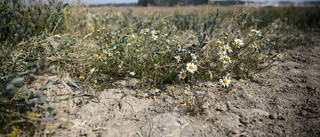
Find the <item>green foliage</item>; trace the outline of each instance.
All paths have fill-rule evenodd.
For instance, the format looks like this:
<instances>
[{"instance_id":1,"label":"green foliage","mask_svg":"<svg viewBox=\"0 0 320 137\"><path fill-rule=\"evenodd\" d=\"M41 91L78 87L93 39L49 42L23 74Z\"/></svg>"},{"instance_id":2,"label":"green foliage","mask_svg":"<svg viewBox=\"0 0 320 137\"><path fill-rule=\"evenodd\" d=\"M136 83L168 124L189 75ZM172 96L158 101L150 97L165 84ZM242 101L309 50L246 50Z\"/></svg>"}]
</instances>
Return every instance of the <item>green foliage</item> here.
<instances>
[{"instance_id":1,"label":"green foliage","mask_svg":"<svg viewBox=\"0 0 320 137\"><path fill-rule=\"evenodd\" d=\"M44 108L38 107L48 103L44 95L39 92L31 93L23 89L39 77L48 74L61 76L65 73L69 73L70 77L77 78L80 84L87 85L95 96L94 90L90 87L99 88L109 88L111 82L120 79L132 78L140 80L140 86L135 88L146 94L150 91L157 92L152 95L158 95L160 90L168 83L187 88L171 92L172 97L183 96L184 102L189 102L190 112L203 114L202 101L193 90L195 84L205 81L219 82L223 87L227 86L226 91L231 90L232 84L229 79L249 78L253 74L258 73L271 67L274 61L285 58L286 52L283 53L282 49L295 47L287 45L305 45L307 42L303 35L287 35L288 30L302 26L316 28L320 25L317 17L310 19L310 16L316 15L317 8L310 11L295 15L284 12L278 15L281 11L265 9L254 11L250 7L236 9L232 12L210 11L202 13L177 11L169 15L153 13L136 16L131 9L122 14L113 14L108 12L102 15L87 12L80 7L74 7L70 9L61 3L51 0L46 4L25 5L18 1L3 1L0 6L2 22L0 28L1 37L0 98L0 128L0 132L8 134L12 131L23 128L19 123L29 126L42 119L30 118L31 114L36 113L50 119L52 115L45 115L44 112L52 112L52 107ZM81 86L74 82L66 82L73 87L80 90ZM288 20L282 20L289 15ZM299 19L302 15L307 17ZM293 12L299 12L293 8ZM82 92L76 96L82 96ZM30 113L31 108L35 111Z\"/></svg>"},{"instance_id":2,"label":"green foliage","mask_svg":"<svg viewBox=\"0 0 320 137\"><path fill-rule=\"evenodd\" d=\"M7 45L12 45L10 50L18 43L23 40L25 40L38 35L42 33L40 32L47 31L51 32L55 31L58 32L64 29L63 22L64 22L65 8L68 4L63 4L62 1L49 0L47 4L36 3L28 5L25 4L20 1L16 0L3 0L0 5L0 16L1 20L0 27L0 43L6 41L10 44Z\"/></svg>"},{"instance_id":3,"label":"green foliage","mask_svg":"<svg viewBox=\"0 0 320 137\"><path fill-rule=\"evenodd\" d=\"M112 79L117 79L125 77L133 77L141 80L142 86L151 88L160 89L166 83L182 84L185 83L192 85L197 81L211 80L216 81L227 73L234 75L234 78L245 78L255 73L257 73L271 66L277 56L271 56L269 51L275 47L275 41L280 40L269 33L274 29L270 27L260 30L246 27L246 22L249 12L247 9L240 9L240 12L229 19L222 22L219 18L220 11L199 17L197 13L183 14L175 13L167 18L160 15L150 16L148 15L137 17L133 15L131 10L121 18L117 16L108 14L98 17L93 17L97 26L101 26L97 30L85 36L85 39L89 39L87 47L91 48L87 53L89 56L86 72L77 76L85 77L86 81L91 81L96 87L96 83L104 83L100 77L102 74ZM190 64L193 64L198 69L195 71L187 71ZM182 78L178 76L183 74L187 74ZM96 22L96 20L103 20L103 22ZM114 26L110 26L110 24L118 24ZM229 51L223 50L225 47Z\"/></svg>"},{"instance_id":4,"label":"green foliage","mask_svg":"<svg viewBox=\"0 0 320 137\"><path fill-rule=\"evenodd\" d=\"M278 19L279 19L286 24L291 27L309 31L311 30L316 31L314 30L319 30L320 24L320 17L319 15L320 11L320 7L265 7L267 8L262 8L255 10L252 12L252 16L249 17L247 21L249 26L250 25L255 25L255 24L260 28L268 26L271 23ZM286 31L284 28L282 31Z\"/></svg>"},{"instance_id":5,"label":"green foliage","mask_svg":"<svg viewBox=\"0 0 320 137\"><path fill-rule=\"evenodd\" d=\"M15 129L19 129L23 131L27 131L30 135L36 130L32 127L37 124L37 121L41 121L41 118L33 118L34 112L43 117L48 118L53 116L51 107L41 107L45 105L49 105L45 95L41 91L44 87L35 92L31 92L26 88L29 84L34 83L41 77L48 74L53 75L62 75L54 71L63 68L62 60L51 59L49 63L47 63L48 58L66 58L57 54L69 49L77 43L67 35L61 36L57 35L53 35L50 33L43 32L42 35L33 37L27 41L23 41L18 44L14 50L12 50L8 56L2 56L1 60L3 64L0 68L1 69L0 78L0 118L1 116L0 125L0 133L9 133ZM38 84L45 86L41 80Z\"/></svg>"}]
</instances>

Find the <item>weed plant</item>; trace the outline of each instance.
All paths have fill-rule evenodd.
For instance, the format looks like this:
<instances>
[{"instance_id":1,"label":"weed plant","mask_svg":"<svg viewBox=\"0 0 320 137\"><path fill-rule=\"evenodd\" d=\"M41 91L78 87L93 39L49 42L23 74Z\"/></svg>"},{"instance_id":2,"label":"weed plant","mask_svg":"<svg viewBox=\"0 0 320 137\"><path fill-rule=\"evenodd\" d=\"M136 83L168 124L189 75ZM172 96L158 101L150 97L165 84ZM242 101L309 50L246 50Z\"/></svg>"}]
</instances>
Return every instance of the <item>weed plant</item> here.
<instances>
[{"instance_id":1,"label":"weed plant","mask_svg":"<svg viewBox=\"0 0 320 137\"><path fill-rule=\"evenodd\" d=\"M276 60L288 58L287 54L283 48L289 48L289 45L305 45L307 42L303 35L285 35L281 33L300 25L303 21L296 20L297 16L289 17L289 12L275 17L272 12L263 16L270 9L264 9L256 11L252 7L238 8L232 12L208 11L203 13L178 11L171 14L147 13L138 16L134 15L131 9L121 14L116 14L109 12L98 14L88 12L85 7L77 6L73 7L51 0L46 4L24 5L17 1L2 1L1 6L1 16L4 20L1 24L1 54L0 80L1 84L0 101L1 133L14 136L21 130L28 131L25 125L35 125L40 121L54 118L51 107L44 107L51 103L45 97L41 88L37 93L29 92L27 88L29 84L37 80L41 76L55 75L61 77L66 74L77 80L77 83L68 82L78 88L78 89L86 87L92 91L98 91L105 88L110 88L112 82L121 79L133 78L140 80L140 86L136 88L147 98L155 97L163 91L165 84L171 84L183 87L174 91L167 91L172 97L177 98L181 97L188 107L188 111L194 114L203 114L202 101L195 91L195 85L201 82L208 81L220 84L223 91L230 91L235 79L244 79L271 67ZM311 23L304 23L304 26L316 28L319 23L319 19L301 18L305 20L312 20ZM292 18L294 23L282 19L285 17ZM313 15L317 12L302 12L304 14Z\"/></svg>"}]
</instances>

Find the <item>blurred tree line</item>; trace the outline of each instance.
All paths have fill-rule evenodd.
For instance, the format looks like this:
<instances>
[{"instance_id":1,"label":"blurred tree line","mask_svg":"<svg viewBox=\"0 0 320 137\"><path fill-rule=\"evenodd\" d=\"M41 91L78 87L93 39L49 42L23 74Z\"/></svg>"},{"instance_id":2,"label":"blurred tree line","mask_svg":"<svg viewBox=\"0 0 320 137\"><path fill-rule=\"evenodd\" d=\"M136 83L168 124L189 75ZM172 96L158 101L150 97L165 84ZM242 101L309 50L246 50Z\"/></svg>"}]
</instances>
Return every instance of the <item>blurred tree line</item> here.
<instances>
[{"instance_id":1,"label":"blurred tree line","mask_svg":"<svg viewBox=\"0 0 320 137\"><path fill-rule=\"evenodd\" d=\"M157 6L173 6L180 5L178 6L193 5L199 5L206 4L210 1L208 0L139 0L138 3L139 6L150 6L148 5Z\"/></svg>"}]
</instances>

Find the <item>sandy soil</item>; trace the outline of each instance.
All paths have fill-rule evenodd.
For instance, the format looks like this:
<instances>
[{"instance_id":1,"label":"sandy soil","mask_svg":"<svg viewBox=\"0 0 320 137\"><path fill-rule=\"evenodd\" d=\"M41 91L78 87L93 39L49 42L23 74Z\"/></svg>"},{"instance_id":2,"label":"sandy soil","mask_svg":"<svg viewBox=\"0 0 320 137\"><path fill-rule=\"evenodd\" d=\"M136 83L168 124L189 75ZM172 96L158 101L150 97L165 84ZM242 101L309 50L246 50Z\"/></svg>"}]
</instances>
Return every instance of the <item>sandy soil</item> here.
<instances>
[{"instance_id":1,"label":"sandy soil","mask_svg":"<svg viewBox=\"0 0 320 137\"><path fill-rule=\"evenodd\" d=\"M320 53L319 38L313 39L316 44L303 47L299 47L288 51L288 56L283 58L277 62L275 66L264 72L254 75L251 79L239 80L232 79L233 86L233 90L228 93L223 90L222 86L216 83L209 82L199 83L194 89L198 99L203 101L204 114L200 115L193 115L189 113L187 105L183 104L181 99L172 97L168 95L171 91L182 88L178 86L166 85L158 98L152 99L147 99L139 96L140 91L136 87L139 83L134 79L121 80L114 83L116 89L107 89L99 93L99 99L86 100L83 103L81 97L67 99L70 92L62 85L54 90L55 96L48 95L48 99L55 100L67 98L66 100L54 102L50 104L55 108L56 119L42 123L46 133L55 136L132 136L159 136L163 137L192 136L293 136L320 136L320 93L319 89L320 81Z\"/></svg>"}]
</instances>

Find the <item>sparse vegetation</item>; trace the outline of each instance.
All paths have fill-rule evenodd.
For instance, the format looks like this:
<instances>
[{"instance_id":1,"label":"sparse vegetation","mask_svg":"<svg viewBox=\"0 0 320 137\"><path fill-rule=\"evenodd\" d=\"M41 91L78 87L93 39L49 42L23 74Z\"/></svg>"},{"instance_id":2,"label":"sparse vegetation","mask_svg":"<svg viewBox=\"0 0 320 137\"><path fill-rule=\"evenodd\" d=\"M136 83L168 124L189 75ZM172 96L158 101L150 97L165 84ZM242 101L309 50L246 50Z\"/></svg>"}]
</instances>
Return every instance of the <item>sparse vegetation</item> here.
<instances>
[{"instance_id":1,"label":"sparse vegetation","mask_svg":"<svg viewBox=\"0 0 320 137\"><path fill-rule=\"evenodd\" d=\"M31 127L38 125L40 121L54 119L55 114L51 111L55 108L50 107L50 102L41 91L57 85L47 85L54 75L59 78L68 75L77 82L68 81L67 85L83 92L72 97L83 97L87 91L93 94L91 98L97 98L96 93L106 88L113 87L112 83L118 80L130 78L138 79L140 85L136 89L146 98L155 98L164 92L164 84L178 85L186 88L170 92L173 98L179 96L183 98L181 102L186 103L187 111L195 115L204 113L201 100L193 88L198 82L210 81L221 84L222 89L226 92L232 91L233 79L246 79L271 67L276 60L288 58L286 50L299 45L304 45L310 41L302 35L294 32L293 30L316 31L320 28L319 8L266 8L256 9L252 7L238 7L231 11L226 7L216 8L196 7L206 12L178 10L168 13L154 11L150 13L136 13L134 8L123 11L119 14L113 11L118 9L110 7L102 14L96 14L86 7L75 5L69 5L52 0L45 4L36 3L31 5L25 5L19 1L3 1L0 6L1 21L0 32L1 57L0 78L1 89L0 96L0 133L5 135L14 136L23 131L31 135L37 132ZM30 83L38 83L42 87L35 92L29 92Z\"/></svg>"}]
</instances>

